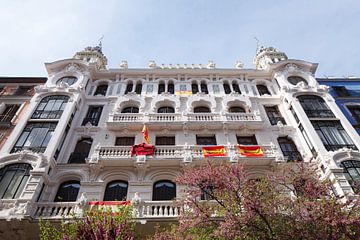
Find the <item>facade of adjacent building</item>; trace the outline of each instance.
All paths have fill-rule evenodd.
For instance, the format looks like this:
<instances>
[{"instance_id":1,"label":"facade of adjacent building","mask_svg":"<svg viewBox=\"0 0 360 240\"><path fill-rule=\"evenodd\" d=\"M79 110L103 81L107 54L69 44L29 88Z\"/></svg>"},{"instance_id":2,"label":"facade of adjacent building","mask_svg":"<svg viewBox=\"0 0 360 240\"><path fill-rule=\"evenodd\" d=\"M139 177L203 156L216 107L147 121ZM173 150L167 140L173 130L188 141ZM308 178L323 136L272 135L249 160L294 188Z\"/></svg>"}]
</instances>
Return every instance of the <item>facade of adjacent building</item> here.
<instances>
[{"instance_id":1,"label":"facade of adjacent building","mask_svg":"<svg viewBox=\"0 0 360 240\"><path fill-rule=\"evenodd\" d=\"M341 110L359 134L360 134L360 78L348 77L350 78L319 78L317 79L320 84L324 84L330 87L330 93L333 97Z\"/></svg>"},{"instance_id":2,"label":"facade of adjacent building","mask_svg":"<svg viewBox=\"0 0 360 240\"><path fill-rule=\"evenodd\" d=\"M255 69L245 69L239 61L230 69L216 68L214 61L204 65L157 65L155 61L150 61L147 68L130 68L125 60L119 68L107 69L107 60L100 47L88 47L71 58L44 64L48 73L46 82L39 82L34 89L34 95L28 98L29 102L18 119L0 150L0 235L4 239L11 238L34 239L37 233L37 221L41 218L57 221L75 214L79 215L93 203L112 201L132 201L135 210L134 217L139 223L140 231L150 231L155 224L176 221L180 208L171 200L181 197L183 186L179 186L173 181L185 167L204 164L207 160L218 162L243 163L250 176L256 178L285 164L300 161L312 163L317 166L323 177L334 180L334 192L339 195L356 194L356 184L360 175L360 140L358 134L339 108L329 91L329 87L319 84L315 77L317 64L299 60L288 59L286 54L271 47L259 49L254 59ZM131 147L144 142L142 131L145 125L148 129L151 145L155 146L154 153L149 156L132 154ZM204 158L204 147L217 146L225 151L224 155ZM263 154L256 156L248 156L241 153L239 145L257 148ZM1 98L3 109L7 110L7 102Z\"/></svg>"}]
</instances>

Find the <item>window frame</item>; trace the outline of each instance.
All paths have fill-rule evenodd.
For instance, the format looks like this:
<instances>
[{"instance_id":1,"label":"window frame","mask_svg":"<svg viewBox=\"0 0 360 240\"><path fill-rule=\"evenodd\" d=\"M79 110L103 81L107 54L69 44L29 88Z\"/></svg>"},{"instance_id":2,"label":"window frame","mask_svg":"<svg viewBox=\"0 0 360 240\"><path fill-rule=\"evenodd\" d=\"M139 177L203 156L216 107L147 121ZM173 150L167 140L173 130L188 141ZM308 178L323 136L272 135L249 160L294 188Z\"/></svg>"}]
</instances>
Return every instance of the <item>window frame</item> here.
<instances>
[{"instance_id":1,"label":"window frame","mask_svg":"<svg viewBox=\"0 0 360 240\"><path fill-rule=\"evenodd\" d=\"M49 95L51 96L44 97L39 103L36 108L31 117L31 119L60 119L63 113L70 98L69 96L63 95Z\"/></svg>"},{"instance_id":2,"label":"window frame","mask_svg":"<svg viewBox=\"0 0 360 240\"><path fill-rule=\"evenodd\" d=\"M128 193L129 185L127 181L119 180L115 180L108 182L105 188L103 199L103 201L126 201ZM126 184L126 187L122 187L125 188L123 189L117 189L113 190L109 189L111 184ZM116 196L118 194L123 197L120 199L116 198Z\"/></svg>"},{"instance_id":3,"label":"window frame","mask_svg":"<svg viewBox=\"0 0 360 240\"><path fill-rule=\"evenodd\" d=\"M74 180L70 180L68 181L62 182L59 186L56 194L54 200L54 202L76 202L79 194L79 191L81 187L80 181ZM77 192L74 188L72 191L74 191L74 192L67 193L68 196L64 199L64 198L58 195L62 194L66 194L64 193L60 192L62 187L66 186L64 185L68 185L71 184L71 185L75 184L80 186L77 188ZM75 190L76 191L76 195L75 197ZM72 193L72 197L71 195ZM62 198L59 198L60 197Z\"/></svg>"},{"instance_id":4,"label":"window frame","mask_svg":"<svg viewBox=\"0 0 360 240\"><path fill-rule=\"evenodd\" d=\"M10 164L5 166L0 169L0 199L16 199L20 197L23 192L26 185L27 184L30 177L30 171L33 169L31 165L26 163L16 163L14 164ZM2 186L3 184L7 186ZM13 172L12 174L10 173ZM20 181L18 180L21 179Z\"/></svg>"},{"instance_id":5,"label":"window frame","mask_svg":"<svg viewBox=\"0 0 360 240\"><path fill-rule=\"evenodd\" d=\"M175 197L176 199L176 184L173 182L169 180L158 180L160 181L156 181L153 185L152 200L153 201L169 201L174 199ZM162 190L162 193L160 190L156 190L156 185L160 185L158 184L166 184L173 185L173 190L167 189ZM170 186L169 188L171 188ZM165 197L164 195L165 193ZM159 191L161 192L158 192Z\"/></svg>"}]
</instances>

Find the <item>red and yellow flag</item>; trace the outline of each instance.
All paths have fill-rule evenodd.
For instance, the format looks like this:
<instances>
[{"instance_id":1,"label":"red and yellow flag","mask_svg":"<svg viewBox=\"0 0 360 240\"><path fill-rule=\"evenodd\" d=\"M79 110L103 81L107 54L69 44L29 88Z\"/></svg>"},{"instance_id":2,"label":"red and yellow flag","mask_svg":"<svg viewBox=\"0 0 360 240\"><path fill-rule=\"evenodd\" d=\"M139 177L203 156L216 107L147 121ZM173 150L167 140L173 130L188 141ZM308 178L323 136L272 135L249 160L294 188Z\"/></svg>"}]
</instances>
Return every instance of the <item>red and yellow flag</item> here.
<instances>
[{"instance_id":1,"label":"red and yellow flag","mask_svg":"<svg viewBox=\"0 0 360 240\"><path fill-rule=\"evenodd\" d=\"M226 156L226 154L227 154L224 146L210 146L208 147L202 147L203 156L206 158L207 157L213 157L222 156Z\"/></svg>"},{"instance_id":2,"label":"red and yellow flag","mask_svg":"<svg viewBox=\"0 0 360 240\"><path fill-rule=\"evenodd\" d=\"M148 129L146 125L144 125L142 131L143 137L146 143L149 144L150 144L150 141Z\"/></svg>"},{"instance_id":3,"label":"red and yellow flag","mask_svg":"<svg viewBox=\"0 0 360 240\"><path fill-rule=\"evenodd\" d=\"M264 156L264 154L260 146L252 146L238 145L239 151L242 156L255 157L260 157Z\"/></svg>"}]
</instances>

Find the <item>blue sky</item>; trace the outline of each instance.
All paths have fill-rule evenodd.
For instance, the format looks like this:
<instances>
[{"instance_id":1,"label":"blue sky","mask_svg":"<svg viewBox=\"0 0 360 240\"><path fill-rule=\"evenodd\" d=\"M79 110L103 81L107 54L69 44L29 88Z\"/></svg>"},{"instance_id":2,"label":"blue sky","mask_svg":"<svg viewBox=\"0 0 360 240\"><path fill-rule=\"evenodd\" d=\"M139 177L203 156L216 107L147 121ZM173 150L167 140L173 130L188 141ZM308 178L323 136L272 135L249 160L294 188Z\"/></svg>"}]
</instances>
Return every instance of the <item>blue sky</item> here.
<instances>
[{"instance_id":1,"label":"blue sky","mask_svg":"<svg viewBox=\"0 0 360 240\"><path fill-rule=\"evenodd\" d=\"M48 1L44 0L1 0L0 17L0 48L1 52L0 65L0 76L46 76L44 63L72 57L74 53L90 45L96 45L103 34L103 50L109 61L108 68L116 68L122 60L127 60L130 68L146 67L149 59L154 59L157 63L204 64L210 59L214 60L218 68L232 68L236 60L242 61L246 68L253 68L252 60L256 49L255 37L259 39L261 45L275 47L285 52L289 58L305 60L320 63L316 76L346 76L351 75L360 76L360 1L356 0L248 0L105 0L101 1L79 0Z\"/></svg>"}]
</instances>

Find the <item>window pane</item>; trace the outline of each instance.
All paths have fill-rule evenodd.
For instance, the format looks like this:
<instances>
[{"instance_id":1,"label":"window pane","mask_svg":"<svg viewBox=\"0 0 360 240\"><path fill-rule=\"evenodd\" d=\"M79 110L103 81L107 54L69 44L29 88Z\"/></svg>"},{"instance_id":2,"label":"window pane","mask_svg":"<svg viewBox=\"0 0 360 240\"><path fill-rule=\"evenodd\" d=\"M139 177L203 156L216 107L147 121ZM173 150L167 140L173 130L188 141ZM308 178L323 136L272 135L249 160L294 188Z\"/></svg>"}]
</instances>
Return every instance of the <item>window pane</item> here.
<instances>
[{"instance_id":1,"label":"window pane","mask_svg":"<svg viewBox=\"0 0 360 240\"><path fill-rule=\"evenodd\" d=\"M18 187L20 184L24 174L24 171L18 170L13 177L3 197L3 198L7 199L10 198L14 198L16 192Z\"/></svg>"},{"instance_id":2,"label":"window pane","mask_svg":"<svg viewBox=\"0 0 360 240\"><path fill-rule=\"evenodd\" d=\"M13 171L7 170L9 171L6 171L0 182L0 197L3 198L4 196L4 194L8 187L12 179L16 172L17 171L11 170Z\"/></svg>"}]
</instances>

